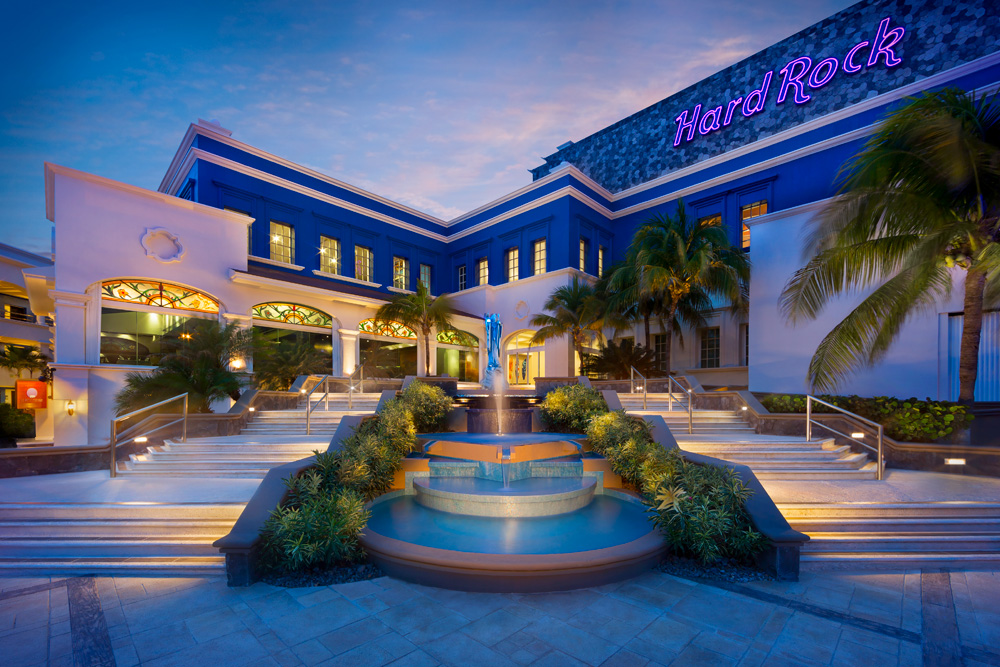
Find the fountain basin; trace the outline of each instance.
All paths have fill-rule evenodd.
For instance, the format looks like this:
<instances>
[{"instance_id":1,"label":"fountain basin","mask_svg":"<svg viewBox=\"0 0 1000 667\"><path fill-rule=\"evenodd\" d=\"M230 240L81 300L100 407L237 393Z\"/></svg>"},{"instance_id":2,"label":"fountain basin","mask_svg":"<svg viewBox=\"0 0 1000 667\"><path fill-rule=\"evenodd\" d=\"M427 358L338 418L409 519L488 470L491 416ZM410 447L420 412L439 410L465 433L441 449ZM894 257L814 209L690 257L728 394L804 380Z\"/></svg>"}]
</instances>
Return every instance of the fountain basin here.
<instances>
[{"instance_id":1,"label":"fountain basin","mask_svg":"<svg viewBox=\"0 0 1000 667\"><path fill-rule=\"evenodd\" d=\"M657 564L666 549L661 535L648 522L644 505L636 499L605 493L578 510L553 516L506 518L462 515L431 509L418 503L412 495L388 495L371 502L372 516L360 540L370 557L389 575L427 585L462 590L496 592L542 592L600 585L635 576Z\"/></svg>"},{"instance_id":2,"label":"fountain basin","mask_svg":"<svg viewBox=\"0 0 1000 667\"><path fill-rule=\"evenodd\" d=\"M597 486L596 477L535 477L513 481L506 487L502 482L474 477L426 477L414 479L413 486L416 502L425 507L441 511L473 516L492 517L528 517L551 516L578 510L591 502Z\"/></svg>"},{"instance_id":3,"label":"fountain basin","mask_svg":"<svg viewBox=\"0 0 1000 667\"><path fill-rule=\"evenodd\" d=\"M529 408L519 409L500 409L500 416L501 425L499 431L497 423L497 409L468 408L466 413L467 417L467 431L471 433L530 433L532 429L532 416L533 410Z\"/></svg>"}]
</instances>

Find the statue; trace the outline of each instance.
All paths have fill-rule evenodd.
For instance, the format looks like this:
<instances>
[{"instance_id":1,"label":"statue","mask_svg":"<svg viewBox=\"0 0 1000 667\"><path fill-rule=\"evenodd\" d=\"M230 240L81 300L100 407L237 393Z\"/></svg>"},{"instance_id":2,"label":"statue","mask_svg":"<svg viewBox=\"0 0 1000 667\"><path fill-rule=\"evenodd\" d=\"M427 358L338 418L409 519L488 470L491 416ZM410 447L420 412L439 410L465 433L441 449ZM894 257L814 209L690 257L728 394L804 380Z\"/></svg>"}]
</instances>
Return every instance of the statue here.
<instances>
[{"instance_id":1,"label":"statue","mask_svg":"<svg viewBox=\"0 0 1000 667\"><path fill-rule=\"evenodd\" d=\"M502 325L498 314L484 314L487 355L487 366L484 372L482 384L486 389L492 389L497 379L495 375L503 372L500 363L501 354L500 350L502 330Z\"/></svg>"}]
</instances>

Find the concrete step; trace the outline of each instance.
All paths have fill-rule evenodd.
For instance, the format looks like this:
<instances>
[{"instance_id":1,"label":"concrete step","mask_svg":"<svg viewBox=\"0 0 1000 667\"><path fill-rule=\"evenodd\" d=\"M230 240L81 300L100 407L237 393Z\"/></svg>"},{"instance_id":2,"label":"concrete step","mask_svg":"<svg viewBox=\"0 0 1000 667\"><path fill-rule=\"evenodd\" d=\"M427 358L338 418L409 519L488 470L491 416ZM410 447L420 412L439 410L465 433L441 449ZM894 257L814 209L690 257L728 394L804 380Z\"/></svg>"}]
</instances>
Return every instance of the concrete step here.
<instances>
[{"instance_id":1,"label":"concrete step","mask_svg":"<svg viewBox=\"0 0 1000 667\"><path fill-rule=\"evenodd\" d=\"M690 451L749 465L758 464L766 464L772 462L814 464L828 462L832 463L846 460L865 461L866 457L860 454L856 455L849 455L843 452L827 451L794 451L780 450L776 451L764 450L747 451L731 450L706 450L683 447L684 451Z\"/></svg>"},{"instance_id":2,"label":"concrete step","mask_svg":"<svg viewBox=\"0 0 1000 667\"><path fill-rule=\"evenodd\" d=\"M789 523L794 529L807 534L834 533L838 534L857 533L887 533L891 532L906 533L916 533L927 532L935 534L1000 534L1000 520L994 517L971 518L955 517L907 517L829 518L817 517L815 518L788 518Z\"/></svg>"},{"instance_id":3,"label":"concrete step","mask_svg":"<svg viewBox=\"0 0 1000 667\"><path fill-rule=\"evenodd\" d=\"M98 558L34 558L30 559L10 558L0 558L0 571L4 576L27 575L71 575L80 576L89 574L106 576L147 574L161 576L217 576L225 573L225 559L221 554L217 556L197 557L172 557Z\"/></svg>"},{"instance_id":4,"label":"concrete step","mask_svg":"<svg viewBox=\"0 0 1000 667\"><path fill-rule=\"evenodd\" d=\"M208 453L243 455L310 452L321 447L325 448L326 444L306 445L239 445L235 444L231 445L220 444L216 445L209 444L205 445L177 445L160 448L155 448L151 450L158 454L183 455L196 455Z\"/></svg>"},{"instance_id":5,"label":"concrete step","mask_svg":"<svg viewBox=\"0 0 1000 667\"><path fill-rule=\"evenodd\" d=\"M214 478L241 479L262 479L270 469L270 467L263 467L256 469L234 470L203 470L199 469L195 470L182 469L178 470L164 470L155 468L145 468L133 469L127 468L125 463L119 462L118 475L162 477L203 478L207 480Z\"/></svg>"},{"instance_id":6,"label":"concrete step","mask_svg":"<svg viewBox=\"0 0 1000 667\"><path fill-rule=\"evenodd\" d=\"M55 558L68 560L78 558L106 557L121 558L151 557L158 558L197 558L217 556L220 552L211 543L227 533L223 533L211 539L162 539L154 537L143 539L88 539L64 537L58 537L38 539L12 539L0 538L0 559L22 559Z\"/></svg>"},{"instance_id":7,"label":"concrete step","mask_svg":"<svg viewBox=\"0 0 1000 667\"><path fill-rule=\"evenodd\" d=\"M777 469L766 466L750 466L756 477L761 480L795 480L799 481L846 480L855 479L872 480L876 478L875 464L870 462L860 469L831 469L824 467L789 469Z\"/></svg>"},{"instance_id":8,"label":"concrete step","mask_svg":"<svg viewBox=\"0 0 1000 667\"><path fill-rule=\"evenodd\" d=\"M941 502L903 502L887 503L865 502L821 503L779 503L778 508L789 521L817 519L828 520L917 520L922 518L939 520L950 519L991 519L1000 520L1000 502L960 501L943 501Z\"/></svg>"},{"instance_id":9,"label":"concrete step","mask_svg":"<svg viewBox=\"0 0 1000 667\"><path fill-rule=\"evenodd\" d=\"M869 570L899 570L941 568L970 568L994 570L1000 568L1000 552L970 553L927 552L919 553L877 552L801 553L800 566L802 571Z\"/></svg>"},{"instance_id":10,"label":"concrete step","mask_svg":"<svg viewBox=\"0 0 1000 667\"><path fill-rule=\"evenodd\" d=\"M215 470L224 471L222 470L267 469L295 459L280 459L271 461L250 459L236 460L206 459L184 459L170 460L148 459L138 459L127 462L128 470L183 470L209 472Z\"/></svg>"},{"instance_id":11,"label":"concrete step","mask_svg":"<svg viewBox=\"0 0 1000 667\"><path fill-rule=\"evenodd\" d=\"M748 455L717 455L716 458L747 465L756 472L784 470L790 471L815 469L821 467L825 470L859 470L869 462L864 454L854 454L849 456L828 459L816 458L806 458L804 454L788 458L760 458Z\"/></svg>"},{"instance_id":12,"label":"concrete step","mask_svg":"<svg viewBox=\"0 0 1000 667\"><path fill-rule=\"evenodd\" d=\"M1000 559L1000 532L977 534L936 533L922 532L873 532L843 533L815 532L809 534L811 539L802 547L802 553L905 552L971 553L994 552Z\"/></svg>"},{"instance_id":13,"label":"concrete step","mask_svg":"<svg viewBox=\"0 0 1000 667\"><path fill-rule=\"evenodd\" d=\"M122 502L120 503L0 503L0 521L68 521L101 520L123 522L133 520L201 520L236 521L247 503L142 503Z\"/></svg>"},{"instance_id":14,"label":"concrete step","mask_svg":"<svg viewBox=\"0 0 1000 667\"><path fill-rule=\"evenodd\" d=\"M91 519L65 520L0 520L0 539L31 538L35 539L72 536L76 539L93 538L143 538L149 535L154 535L160 538L175 538L198 539L212 541L228 533L236 519L222 520L202 520L185 518L181 520L175 519L123 520Z\"/></svg>"}]
</instances>

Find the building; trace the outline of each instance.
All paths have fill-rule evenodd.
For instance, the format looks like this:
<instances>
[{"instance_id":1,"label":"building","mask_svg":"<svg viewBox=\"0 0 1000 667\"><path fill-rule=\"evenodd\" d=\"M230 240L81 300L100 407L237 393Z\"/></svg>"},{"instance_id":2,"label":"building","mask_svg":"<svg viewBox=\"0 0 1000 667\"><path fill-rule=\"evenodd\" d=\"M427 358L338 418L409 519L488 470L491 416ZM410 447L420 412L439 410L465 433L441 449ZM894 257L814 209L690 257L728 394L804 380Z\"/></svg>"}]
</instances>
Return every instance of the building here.
<instances>
[{"instance_id":1,"label":"building","mask_svg":"<svg viewBox=\"0 0 1000 667\"><path fill-rule=\"evenodd\" d=\"M47 357L52 358L50 323L44 315L36 315L29 302L28 284L42 282L43 293L45 279L52 271L51 259L15 248L5 244L0 244L0 331L0 354L6 355L17 348L35 349ZM15 383L18 378L17 371L0 367L0 403L14 404ZM27 380L28 374L22 371L21 378Z\"/></svg>"},{"instance_id":2,"label":"building","mask_svg":"<svg viewBox=\"0 0 1000 667\"><path fill-rule=\"evenodd\" d=\"M28 290L33 312L55 318L55 436L61 444L106 440L112 397L127 372L148 369L193 319L210 318L260 328L275 338L297 335L329 350L332 373L348 377L377 345L383 348L400 374L423 369L423 352L411 331L399 327L373 328L371 316L395 292L413 291L421 281L435 294L452 292L463 314L458 325L476 338L482 338L481 312L500 313L509 383L576 373L576 360L567 340L531 346L529 320L552 290L577 276L596 277L623 255L636 226L657 212L671 212L681 198L699 218L717 216L754 262L749 321L735 319L721 310L710 315L708 326L675 342L673 368L694 369L706 385L742 384L759 391L803 392L807 365L817 343L850 306L846 301L834 304L820 320L798 328L787 327L777 310L777 295L801 261L801 231L814 212L834 193L837 170L862 144L886 110L918 91L949 86L991 93L1000 81L1000 37L996 4L985 0L944 4L925 0L883 0L859 3L582 140L564 145L533 170L531 184L447 222L240 142L218 124L203 121L190 125L156 193L52 164L45 165L47 217L55 223L55 269L25 275L45 282L46 289ZM957 394L957 333L961 325L960 288L950 301L909 323L882 366L856 376L844 392L952 398ZM431 370L475 382L484 366L484 350L441 334L431 347ZM1000 392L1000 363L981 363L980 400L996 400ZM989 314L982 355L996 360L1000 318ZM645 342L641 328L632 335L657 350L666 342L660 330ZM77 407L72 417L57 407L72 399Z\"/></svg>"}]
</instances>

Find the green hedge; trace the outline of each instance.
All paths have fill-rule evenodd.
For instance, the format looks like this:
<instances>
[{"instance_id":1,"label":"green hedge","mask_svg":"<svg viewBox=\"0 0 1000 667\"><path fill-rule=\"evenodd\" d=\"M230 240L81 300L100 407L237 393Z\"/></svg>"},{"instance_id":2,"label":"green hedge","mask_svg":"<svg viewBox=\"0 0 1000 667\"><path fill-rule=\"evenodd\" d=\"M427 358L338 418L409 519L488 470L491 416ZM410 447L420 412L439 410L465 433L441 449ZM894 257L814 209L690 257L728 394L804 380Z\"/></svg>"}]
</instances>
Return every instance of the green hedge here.
<instances>
[{"instance_id":1,"label":"green hedge","mask_svg":"<svg viewBox=\"0 0 1000 667\"><path fill-rule=\"evenodd\" d=\"M885 434L894 440L916 442L932 442L969 427L973 417L963 405L944 401L920 400L913 398L905 399L883 396L870 398L854 396L819 395L818 398L883 425ZM774 413L806 413L806 400L804 395L769 394L758 397L765 408ZM834 409L815 403L813 408L816 413L836 413Z\"/></svg>"},{"instance_id":2,"label":"green hedge","mask_svg":"<svg viewBox=\"0 0 1000 667\"><path fill-rule=\"evenodd\" d=\"M0 448L7 447L7 448L16 447L16 438L30 438L35 436L35 424L33 415L26 411L17 409L8 404L0 404Z\"/></svg>"},{"instance_id":3,"label":"green hedge","mask_svg":"<svg viewBox=\"0 0 1000 667\"><path fill-rule=\"evenodd\" d=\"M565 433L584 433L593 417L598 414L607 413L608 409L603 397L597 390L577 384L559 387L547 393L540 406L541 418L546 431Z\"/></svg>"},{"instance_id":4,"label":"green hedge","mask_svg":"<svg viewBox=\"0 0 1000 667\"><path fill-rule=\"evenodd\" d=\"M366 420L343 442L340 451L316 453L316 465L298 476L284 480L289 492L285 503L274 511L262 529L261 565L264 570L274 572L292 572L354 564L365 555L357 539L371 515L363 504L385 493L391 488L395 473L401 468L403 459L416 445L418 429L417 424L436 427L445 421L451 402L440 388L415 382L396 398L387 402L375 418Z\"/></svg>"},{"instance_id":5,"label":"green hedge","mask_svg":"<svg viewBox=\"0 0 1000 667\"><path fill-rule=\"evenodd\" d=\"M588 439L594 451L604 456L628 486L640 493L650 508L653 522L661 531L675 553L696 557L704 562L727 558L745 562L767 545L767 539L755 530L745 510L746 501L752 494L733 469L727 467L703 466L686 461L677 449L668 450L652 440L649 427L645 421L622 410L594 416L587 430Z\"/></svg>"}]
</instances>

